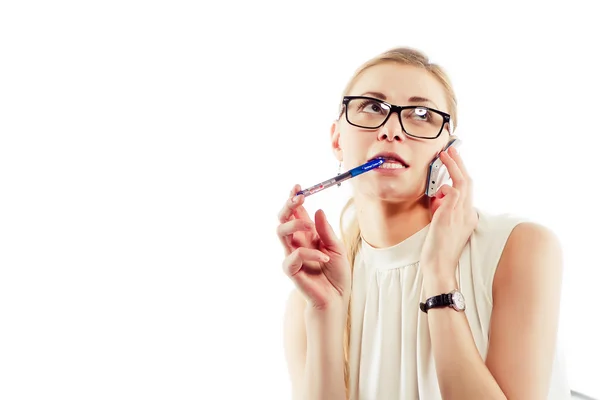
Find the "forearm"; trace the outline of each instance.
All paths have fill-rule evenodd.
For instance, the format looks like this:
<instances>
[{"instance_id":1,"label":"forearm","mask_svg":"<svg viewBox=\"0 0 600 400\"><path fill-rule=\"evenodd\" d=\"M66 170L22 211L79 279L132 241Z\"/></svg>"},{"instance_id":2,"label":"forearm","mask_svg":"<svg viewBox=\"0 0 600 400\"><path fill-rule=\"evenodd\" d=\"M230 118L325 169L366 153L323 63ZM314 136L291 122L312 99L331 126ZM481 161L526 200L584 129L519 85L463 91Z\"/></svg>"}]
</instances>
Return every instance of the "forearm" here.
<instances>
[{"instance_id":1,"label":"forearm","mask_svg":"<svg viewBox=\"0 0 600 400\"><path fill-rule=\"evenodd\" d=\"M304 384L303 399L316 400L320 399L335 400L346 400L346 395L344 377L344 354L343 341L347 315L347 308L341 307L325 311L308 308L305 312L305 316L307 340L306 361L304 372Z\"/></svg>"},{"instance_id":2,"label":"forearm","mask_svg":"<svg viewBox=\"0 0 600 400\"><path fill-rule=\"evenodd\" d=\"M476 347L465 313L456 311L449 307L432 309L428 311L428 317L430 335L436 370L442 398L467 400L472 399L506 399L501 389L485 364ZM447 293L458 287L455 278L444 279L437 276L424 276L424 287L426 298L443 293Z\"/></svg>"}]
</instances>

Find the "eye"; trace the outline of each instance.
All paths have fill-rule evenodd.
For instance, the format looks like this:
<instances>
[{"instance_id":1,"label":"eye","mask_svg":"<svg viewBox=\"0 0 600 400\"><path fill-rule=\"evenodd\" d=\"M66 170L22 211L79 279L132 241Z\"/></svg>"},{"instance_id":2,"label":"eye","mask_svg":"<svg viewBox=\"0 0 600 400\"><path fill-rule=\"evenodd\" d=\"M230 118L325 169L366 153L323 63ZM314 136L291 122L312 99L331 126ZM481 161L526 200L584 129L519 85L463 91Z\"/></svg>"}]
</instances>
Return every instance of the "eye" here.
<instances>
[{"instance_id":1,"label":"eye","mask_svg":"<svg viewBox=\"0 0 600 400\"><path fill-rule=\"evenodd\" d=\"M423 107L418 107L413 110L412 116L417 119L426 120L428 120L430 118L429 114L430 114L428 109Z\"/></svg>"},{"instance_id":2,"label":"eye","mask_svg":"<svg viewBox=\"0 0 600 400\"><path fill-rule=\"evenodd\" d=\"M376 102L371 100L365 100L365 101L361 103L358 109L360 112L373 113L379 114L384 113L384 111L379 103Z\"/></svg>"}]
</instances>

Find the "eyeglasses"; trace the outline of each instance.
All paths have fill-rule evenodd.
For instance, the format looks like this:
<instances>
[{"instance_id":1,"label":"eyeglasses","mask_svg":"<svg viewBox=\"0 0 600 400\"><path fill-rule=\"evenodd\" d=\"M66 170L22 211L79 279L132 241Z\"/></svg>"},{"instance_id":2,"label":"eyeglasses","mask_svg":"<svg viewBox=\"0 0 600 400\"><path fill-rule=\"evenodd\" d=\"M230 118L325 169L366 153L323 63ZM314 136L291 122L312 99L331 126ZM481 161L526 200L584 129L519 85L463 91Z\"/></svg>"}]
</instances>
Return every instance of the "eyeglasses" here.
<instances>
[{"instance_id":1,"label":"eyeglasses","mask_svg":"<svg viewBox=\"0 0 600 400\"><path fill-rule=\"evenodd\" d=\"M441 133L445 124L448 123L450 129L452 128L451 115L438 110L423 106L397 106L375 98L362 96L345 96L342 103L345 109L345 114L347 122L354 126L367 129L376 129L384 125L395 111L399 117L399 121L404 132L408 135L416 138L429 139L436 139Z\"/></svg>"}]
</instances>

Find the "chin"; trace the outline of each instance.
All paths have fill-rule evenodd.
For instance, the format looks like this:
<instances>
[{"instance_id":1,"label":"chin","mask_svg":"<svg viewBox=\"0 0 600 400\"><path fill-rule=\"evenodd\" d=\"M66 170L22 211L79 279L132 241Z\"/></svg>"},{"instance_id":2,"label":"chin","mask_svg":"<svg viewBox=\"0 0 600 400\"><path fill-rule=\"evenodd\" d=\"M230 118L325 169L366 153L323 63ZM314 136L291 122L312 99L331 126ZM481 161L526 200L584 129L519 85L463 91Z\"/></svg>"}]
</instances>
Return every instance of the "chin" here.
<instances>
[{"instance_id":1,"label":"chin","mask_svg":"<svg viewBox=\"0 0 600 400\"><path fill-rule=\"evenodd\" d=\"M380 200L388 202L397 202L414 201L422 197L424 194L425 187L421 185L407 184L409 185L400 185L396 183L390 184L376 183L367 189L362 191L366 196L379 199Z\"/></svg>"}]
</instances>

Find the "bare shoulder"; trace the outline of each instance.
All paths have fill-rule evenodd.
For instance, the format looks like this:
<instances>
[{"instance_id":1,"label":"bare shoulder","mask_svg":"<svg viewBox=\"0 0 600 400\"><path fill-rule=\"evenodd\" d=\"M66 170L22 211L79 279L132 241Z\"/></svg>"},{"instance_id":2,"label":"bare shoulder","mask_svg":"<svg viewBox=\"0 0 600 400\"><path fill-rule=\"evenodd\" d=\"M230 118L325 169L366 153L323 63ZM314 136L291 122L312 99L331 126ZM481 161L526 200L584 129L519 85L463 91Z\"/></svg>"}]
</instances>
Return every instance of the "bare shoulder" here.
<instances>
[{"instance_id":1,"label":"bare shoulder","mask_svg":"<svg viewBox=\"0 0 600 400\"><path fill-rule=\"evenodd\" d=\"M559 239L553 231L544 225L532 222L524 222L515 226L509 236L498 266L494 287L502 286L503 281L507 279L514 279L518 276L529 276L533 278L541 278L542 275L551 277L562 272L562 251Z\"/></svg>"},{"instance_id":2,"label":"bare shoulder","mask_svg":"<svg viewBox=\"0 0 600 400\"><path fill-rule=\"evenodd\" d=\"M508 238L499 262L493 284L493 292L494 304L490 324L490 341L486 364L500 386L508 398L546 398L551 384L551 375L557 335L562 273L562 254L558 237L547 227L531 222L524 222L515 226ZM516 325L521 329L513 329Z\"/></svg>"},{"instance_id":3,"label":"bare shoulder","mask_svg":"<svg viewBox=\"0 0 600 400\"><path fill-rule=\"evenodd\" d=\"M559 241L556 235L552 230L545 226L538 223L532 222L522 222L515 227L509 238L524 239L541 240L541 243L549 244L554 245L558 245Z\"/></svg>"}]
</instances>

